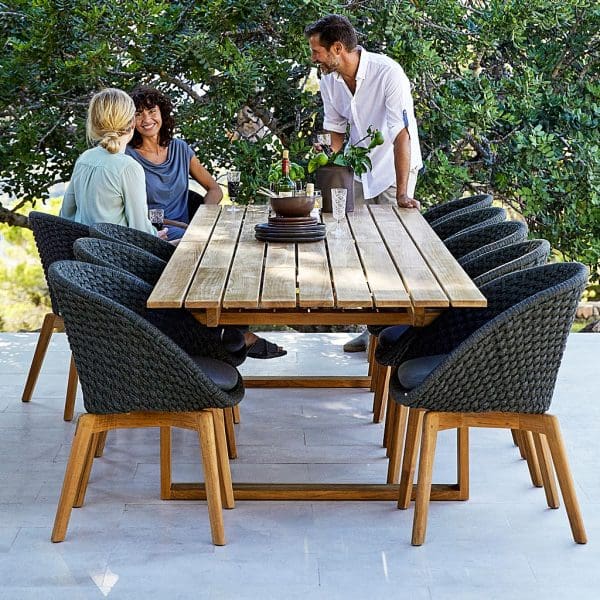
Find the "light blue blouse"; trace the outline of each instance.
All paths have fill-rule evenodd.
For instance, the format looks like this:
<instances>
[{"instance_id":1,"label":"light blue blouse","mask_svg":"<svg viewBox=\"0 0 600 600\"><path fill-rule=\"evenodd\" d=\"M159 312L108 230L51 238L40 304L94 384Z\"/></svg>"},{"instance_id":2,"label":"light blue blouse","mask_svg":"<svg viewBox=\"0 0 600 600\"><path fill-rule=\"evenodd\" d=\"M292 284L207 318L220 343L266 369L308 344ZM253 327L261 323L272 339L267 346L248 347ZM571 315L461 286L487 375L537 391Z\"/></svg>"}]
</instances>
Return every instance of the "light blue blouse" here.
<instances>
[{"instance_id":1,"label":"light blue blouse","mask_svg":"<svg viewBox=\"0 0 600 600\"><path fill-rule=\"evenodd\" d=\"M137 162L123 153L112 154L99 145L84 152L76 161L71 179L64 196L59 216L89 225L100 222L109 222L156 234L148 218L144 172Z\"/></svg>"}]
</instances>

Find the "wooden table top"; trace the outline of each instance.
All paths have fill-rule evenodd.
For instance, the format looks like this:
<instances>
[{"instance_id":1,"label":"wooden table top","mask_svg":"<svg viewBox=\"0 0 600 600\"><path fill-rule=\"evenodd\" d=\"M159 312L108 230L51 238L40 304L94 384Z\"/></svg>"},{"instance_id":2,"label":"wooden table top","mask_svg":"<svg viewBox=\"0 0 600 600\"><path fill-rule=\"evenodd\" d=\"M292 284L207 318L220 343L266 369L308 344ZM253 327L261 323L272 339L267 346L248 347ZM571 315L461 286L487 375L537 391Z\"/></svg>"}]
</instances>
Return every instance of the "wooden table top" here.
<instances>
[{"instance_id":1,"label":"wooden table top","mask_svg":"<svg viewBox=\"0 0 600 600\"><path fill-rule=\"evenodd\" d=\"M198 320L210 326L221 324L427 324L447 307L486 307L486 300L418 211L378 205L363 206L348 214L339 237L328 233L326 240L309 243L269 243L257 241L254 236L254 225L268 221L268 206L259 206L232 212L221 206L201 205L148 300L149 308L186 308L192 311ZM331 214L322 214L322 220L329 228L333 223Z\"/></svg>"}]
</instances>

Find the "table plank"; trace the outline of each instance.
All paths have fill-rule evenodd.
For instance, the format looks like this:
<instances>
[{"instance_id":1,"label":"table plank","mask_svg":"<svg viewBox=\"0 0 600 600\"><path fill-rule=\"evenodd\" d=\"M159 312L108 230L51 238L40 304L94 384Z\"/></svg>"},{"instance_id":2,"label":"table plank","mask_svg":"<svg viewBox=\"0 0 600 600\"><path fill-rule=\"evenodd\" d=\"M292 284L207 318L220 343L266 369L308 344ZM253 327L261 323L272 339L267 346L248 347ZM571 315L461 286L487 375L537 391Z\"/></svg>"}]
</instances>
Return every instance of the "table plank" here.
<instances>
[{"instance_id":1,"label":"table plank","mask_svg":"<svg viewBox=\"0 0 600 600\"><path fill-rule=\"evenodd\" d=\"M334 306L334 300L325 242L301 243L297 245L299 303L299 307L318 307L325 308Z\"/></svg>"},{"instance_id":2,"label":"table plank","mask_svg":"<svg viewBox=\"0 0 600 600\"><path fill-rule=\"evenodd\" d=\"M243 209L234 213L223 210L220 214L193 280L189 288L185 303L187 308L220 308L224 291L226 286L228 275L242 224Z\"/></svg>"},{"instance_id":3,"label":"table plank","mask_svg":"<svg viewBox=\"0 0 600 600\"><path fill-rule=\"evenodd\" d=\"M193 217L181 241L192 242L205 242L209 239L215 224L221 212L221 207L218 205L200 205Z\"/></svg>"},{"instance_id":4,"label":"table plank","mask_svg":"<svg viewBox=\"0 0 600 600\"><path fill-rule=\"evenodd\" d=\"M266 211L249 210L246 213L232 265L223 300L223 308L258 308L262 275L262 269L265 251L265 244L257 241L254 236L254 226L266 220Z\"/></svg>"},{"instance_id":5,"label":"table plank","mask_svg":"<svg viewBox=\"0 0 600 600\"><path fill-rule=\"evenodd\" d=\"M159 280L148 298L147 304L148 308L180 308L184 306L185 297L205 247L205 242L187 242L181 241L177 247L173 255L167 264Z\"/></svg>"},{"instance_id":6,"label":"table plank","mask_svg":"<svg viewBox=\"0 0 600 600\"><path fill-rule=\"evenodd\" d=\"M354 212L347 215L349 224L357 244L357 248L373 298L375 307L400 307L411 306L410 297L392 259L389 254L379 231L367 208L363 206L357 208Z\"/></svg>"},{"instance_id":7,"label":"table plank","mask_svg":"<svg viewBox=\"0 0 600 600\"><path fill-rule=\"evenodd\" d=\"M385 242L415 307L445 307L449 305L449 299L416 246L397 215L390 206L372 205L369 208L376 224Z\"/></svg>"},{"instance_id":8,"label":"table plank","mask_svg":"<svg viewBox=\"0 0 600 600\"><path fill-rule=\"evenodd\" d=\"M423 217L417 210L411 209L395 208L396 212L443 289L450 300L451 306L460 307L483 307L488 304L485 298Z\"/></svg>"},{"instance_id":9,"label":"table plank","mask_svg":"<svg viewBox=\"0 0 600 600\"><path fill-rule=\"evenodd\" d=\"M328 251L333 284L337 308L351 308L372 307L373 303L371 295L354 241L351 237L336 237L329 235L326 240Z\"/></svg>"},{"instance_id":10,"label":"table plank","mask_svg":"<svg viewBox=\"0 0 600 600\"><path fill-rule=\"evenodd\" d=\"M296 267L295 245L282 243L268 243L264 265L263 282L260 303L261 308L295 308L297 304Z\"/></svg>"}]
</instances>

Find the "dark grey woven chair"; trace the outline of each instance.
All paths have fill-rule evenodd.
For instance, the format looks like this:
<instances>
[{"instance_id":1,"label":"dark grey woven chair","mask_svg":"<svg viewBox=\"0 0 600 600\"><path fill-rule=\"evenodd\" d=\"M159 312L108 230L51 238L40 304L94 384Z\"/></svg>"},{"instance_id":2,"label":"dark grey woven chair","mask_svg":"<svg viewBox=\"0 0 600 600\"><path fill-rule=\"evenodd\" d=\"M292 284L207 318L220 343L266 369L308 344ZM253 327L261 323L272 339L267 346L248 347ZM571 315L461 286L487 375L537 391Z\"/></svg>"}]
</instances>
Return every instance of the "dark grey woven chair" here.
<instances>
[{"instance_id":1,"label":"dark grey woven chair","mask_svg":"<svg viewBox=\"0 0 600 600\"><path fill-rule=\"evenodd\" d=\"M481 255L462 265L477 286L480 287L496 278L509 273L536 266L540 266L546 263L550 252L550 244L545 240L531 240L510 245ZM378 376L384 377L383 382L375 390L373 408L378 423L385 412L388 389L386 376L380 374L382 368L388 368L395 365L396 356L401 340L406 344L411 340L410 333L412 328L408 326L394 326L386 328L369 329L370 333L377 336L377 355L374 359L377 365L371 371L376 371ZM384 446L387 447L389 420L392 415L388 414L384 436ZM537 482L536 473L532 473L532 481ZM527 452L522 452L523 458L527 458ZM397 479L397 473L391 476L393 480ZM528 460L530 468L535 464Z\"/></svg>"},{"instance_id":2,"label":"dark grey woven chair","mask_svg":"<svg viewBox=\"0 0 600 600\"><path fill-rule=\"evenodd\" d=\"M463 259L464 262L471 260L483 254L511 244L527 240L528 229L525 223L516 221L507 221L482 227L478 227L467 232L460 232L444 240L444 244L457 260Z\"/></svg>"},{"instance_id":3,"label":"dark grey woven chair","mask_svg":"<svg viewBox=\"0 0 600 600\"><path fill-rule=\"evenodd\" d=\"M480 287L496 278L506 274L524 269L543 265L547 262L551 249L549 241L541 239L534 239L505 246L466 261L462 258L459 262L463 268L474 281L478 287Z\"/></svg>"},{"instance_id":4,"label":"dark grey woven chair","mask_svg":"<svg viewBox=\"0 0 600 600\"><path fill-rule=\"evenodd\" d=\"M80 377L86 414L80 417L72 446L52 536L54 542L64 540L72 507L83 503L97 438L105 432L117 428L144 427L161 427L161 443L167 443L168 427L180 427L197 430L200 440L213 542L218 545L225 544L221 507L220 485L224 493L224 506L233 508L233 497L223 422L222 409L234 406L242 399L244 391L242 378L235 368L212 357L205 351L201 357L193 357L138 312L145 284L135 277L115 270L75 261L62 261L51 265L49 277L63 314L67 334ZM170 487L170 459L167 452L161 451L161 490Z\"/></svg>"},{"instance_id":5,"label":"dark grey woven chair","mask_svg":"<svg viewBox=\"0 0 600 600\"><path fill-rule=\"evenodd\" d=\"M479 288L497 278L510 273L537 266L544 265L547 261L551 248L547 240L535 239L509 245L483 254L464 263L459 261L463 268ZM409 326L393 326L389 328L383 328L375 333L380 336L386 329L390 330L389 335L382 335L382 343L378 345L376 357L380 364L386 366L395 366L400 337L413 328ZM392 342L394 346L393 350L388 354L388 350L392 348ZM408 344L409 336L404 339ZM395 328L399 331L390 331Z\"/></svg>"},{"instance_id":6,"label":"dark grey woven chair","mask_svg":"<svg viewBox=\"0 0 600 600\"><path fill-rule=\"evenodd\" d=\"M467 232L475 228L502 222L506 220L506 211L499 207L490 207L469 211L463 214L456 215L452 214L432 222L431 227L440 238L444 240L460 232Z\"/></svg>"},{"instance_id":7,"label":"dark grey woven chair","mask_svg":"<svg viewBox=\"0 0 600 600\"><path fill-rule=\"evenodd\" d=\"M141 315L153 321L169 335L179 342L190 354L197 354L200 348L207 344L213 355L218 355L220 359L237 366L245 360L247 352L242 331L238 328L226 327L208 329L200 324L185 310L173 311L147 311L140 305L139 310ZM165 261L139 248L129 245L97 238L81 238L73 245L76 259L102 266L117 269L134 275L151 286L155 285L166 265ZM237 407L235 411L226 411L225 416L227 431L227 440L230 458L237 458L237 447L235 441L234 422L240 422ZM102 456L104 437L98 445L96 456ZM149 294L152 287L147 287L141 295L145 300ZM222 339L231 340L231 344L220 343Z\"/></svg>"},{"instance_id":8,"label":"dark grey woven chair","mask_svg":"<svg viewBox=\"0 0 600 600\"><path fill-rule=\"evenodd\" d=\"M76 259L101 266L120 269L133 274L152 286L156 284L167 263L154 255L136 247L121 243L98 238L81 238L74 243L73 250Z\"/></svg>"},{"instance_id":9,"label":"dark grey woven chair","mask_svg":"<svg viewBox=\"0 0 600 600\"><path fill-rule=\"evenodd\" d=\"M54 261L74 259L73 244L76 239L89 235L89 227L79 223L59 217L33 210L29 215L29 224L32 230L47 282L48 280L48 269ZM28 375L22 397L22 402L30 402L51 337L54 330L63 328L63 322L60 311L50 286L49 287L52 311L45 315ZM64 419L69 422L73 417L78 378L74 362L71 358L64 411Z\"/></svg>"},{"instance_id":10,"label":"dark grey woven chair","mask_svg":"<svg viewBox=\"0 0 600 600\"><path fill-rule=\"evenodd\" d=\"M109 223L97 223L90 227L90 235L93 237L129 244L142 249L165 261L169 260L175 250L175 246L157 237L142 231L120 225Z\"/></svg>"},{"instance_id":11,"label":"dark grey woven chair","mask_svg":"<svg viewBox=\"0 0 600 600\"><path fill-rule=\"evenodd\" d=\"M423 213L423 217L430 223L436 220L451 214L457 215L466 213L470 211L488 207L492 205L493 199L492 194L480 194L482 195L467 196L436 205L428 209Z\"/></svg>"},{"instance_id":12,"label":"dark grey woven chair","mask_svg":"<svg viewBox=\"0 0 600 600\"><path fill-rule=\"evenodd\" d=\"M586 534L577 501L557 418L548 414L560 363L579 301L587 283L587 269L579 263L558 263L523 270L492 280L481 288L489 303L486 309L450 309L431 324L415 333L409 345L404 344L399 353L397 370L390 382L390 397L398 404L391 435L397 449L401 444L400 437L406 410L410 408L400 488L399 508L407 508L410 500L420 432L423 434L412 544L419 545L424 542L431 481L433 458L438 430L456 428L461 432L463 444L458 453L462 457L467 456L467 432L470 427L512 428L533 437L538 455L548 506L557 509L559 500L548 458L551 454L576 543L586 543ZM459 460L459 480L468 484L468 467Z\"/></svg>"}]
</instances>

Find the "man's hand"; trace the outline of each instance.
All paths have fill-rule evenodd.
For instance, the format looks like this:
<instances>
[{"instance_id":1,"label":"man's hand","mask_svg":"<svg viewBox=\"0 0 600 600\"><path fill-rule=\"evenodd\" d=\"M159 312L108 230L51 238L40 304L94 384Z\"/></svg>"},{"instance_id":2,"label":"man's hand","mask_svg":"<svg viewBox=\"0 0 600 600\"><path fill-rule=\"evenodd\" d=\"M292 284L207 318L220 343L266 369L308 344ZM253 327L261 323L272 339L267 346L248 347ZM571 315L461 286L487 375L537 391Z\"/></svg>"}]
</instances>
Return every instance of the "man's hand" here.
<instances>
[{"instance_id":1,"label":"man's hand","mask_svg":"<svg viewBox=\"0 0 600 600\"><path fill-rule=\"evenodd\" d=\"M411 198L405 194L397 196L397 203L398 207L405 208L413 208L420 209L420 203L417 199Z\"/></svg>"},{"instance_id":2,"label":"man's hand","mask_svg":"<svg viewBox=\"0 0 600 600\"><path fill-rule=\"evenodd\" d=\"M167 238L168 228L164 228L158 231L157 232L157 237L162 240L167 241Z\"/></svg>"}]
</instances>

